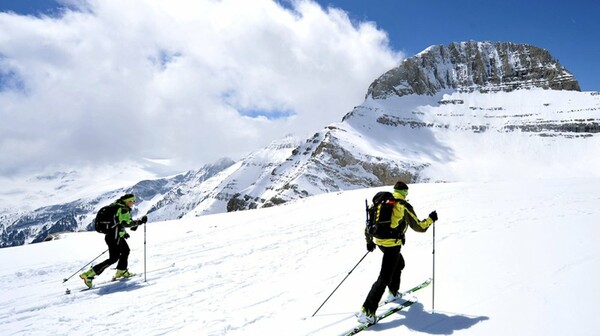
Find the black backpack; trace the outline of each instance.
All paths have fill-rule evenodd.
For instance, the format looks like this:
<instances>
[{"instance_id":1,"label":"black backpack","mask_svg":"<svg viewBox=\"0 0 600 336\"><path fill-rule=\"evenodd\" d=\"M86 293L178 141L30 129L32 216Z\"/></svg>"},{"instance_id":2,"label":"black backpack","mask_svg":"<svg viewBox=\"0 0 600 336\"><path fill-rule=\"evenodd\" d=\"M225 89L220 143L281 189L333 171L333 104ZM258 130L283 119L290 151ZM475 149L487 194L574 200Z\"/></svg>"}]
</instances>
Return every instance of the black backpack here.
<instances>
[{"instance_id":1,"label":"black backpack","mask_svg":"<svg viewBox=\"0 0 600 336\"><path fill-rule=\"evenodd\" d=\"M391 228L391 219L394 206L399 202L405 205L408 203L401 199L395 199L392 193L388 192L379 192L373 197L371 206L366 205L367 218L366 223L367 227L366 230L368 234L374 237L382 239L390 239L394 238L399 239L404 239L404 231L406 224L402 223L395 228Z\"/></svg>"},{"instance_id":2,"label":"black backpack","mask_svg":"<svg viewBox=\"0 0 600 336\"><path fill-rule=\"evenodd\" d=\"M112 203L114 204L102 207L98 212L95 219L94 223L94 227L97 232L105 234L115 227L116 223L115 217L120 205Z\"/></svg>"}]
</instances>

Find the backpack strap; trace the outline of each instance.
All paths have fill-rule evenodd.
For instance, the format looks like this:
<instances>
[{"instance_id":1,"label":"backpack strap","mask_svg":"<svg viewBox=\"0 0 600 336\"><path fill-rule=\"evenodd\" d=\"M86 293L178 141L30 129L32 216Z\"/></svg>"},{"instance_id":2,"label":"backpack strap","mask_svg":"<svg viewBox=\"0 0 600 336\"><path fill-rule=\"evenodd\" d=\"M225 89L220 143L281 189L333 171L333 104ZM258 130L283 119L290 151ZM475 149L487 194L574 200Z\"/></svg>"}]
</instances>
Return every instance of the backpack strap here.
<instances>
[{"instance_id":1,"label":"backpack strap","mask_svg":"<svg viewBox=\"0 0 600 336\"><path fill-rule=\"evenodd\" d=\"M414 211L412 205L405 200L403 199L395 199L396 201L400 203L404 206L409 209L409 211L413 212L414 214Z\"/></svg>"},{"instance_id":2,"label":"backpack strap","mask_svg":"<svg viewBox=\"0 0 600 336\"><path fill-rule=\"evenodd\" d=\"M404 233L405 229L408 225L404 216L401 224L400 222L397 228L399 232L399 236L398 239L402 241L402 245L405 245L406 238ZM404 199L395 198L395 201L411 211L413 209L411 205Z\"/></svg>"}]
</instances>

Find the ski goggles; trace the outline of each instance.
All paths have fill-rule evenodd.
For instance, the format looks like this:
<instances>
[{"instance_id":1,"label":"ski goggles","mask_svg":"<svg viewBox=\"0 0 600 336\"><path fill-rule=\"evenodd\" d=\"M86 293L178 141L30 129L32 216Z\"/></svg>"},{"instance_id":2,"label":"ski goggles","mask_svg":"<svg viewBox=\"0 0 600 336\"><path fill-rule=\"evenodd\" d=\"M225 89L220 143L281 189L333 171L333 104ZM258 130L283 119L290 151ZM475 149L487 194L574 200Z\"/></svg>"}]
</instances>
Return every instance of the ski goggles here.
<instances>
[{"instance_id":1,"label":"ski goggles","mask_svg":"<svg viewBox=\"0 0 600 336\"><path fill-rule=\"evenodd\" d=\"M123 200L124 203L131 202L135 203L136 201L136 197L134 196L131 197Z\"/></svg>"}]
</instances>

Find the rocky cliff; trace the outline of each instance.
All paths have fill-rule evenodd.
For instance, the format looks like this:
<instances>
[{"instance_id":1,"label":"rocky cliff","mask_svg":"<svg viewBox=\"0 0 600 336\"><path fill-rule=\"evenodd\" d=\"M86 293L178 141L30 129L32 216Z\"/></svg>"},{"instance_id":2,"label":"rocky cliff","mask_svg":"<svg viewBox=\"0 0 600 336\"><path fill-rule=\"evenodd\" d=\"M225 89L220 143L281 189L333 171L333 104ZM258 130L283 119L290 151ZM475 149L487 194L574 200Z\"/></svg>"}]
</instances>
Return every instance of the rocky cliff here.
<instances>
[{"instance_id":1,"label":"rocky cliff","mask_svg":"<svg viewBox=\"0 0 600 336\"><path fill-rule=\"evenodd\" d=\"M413 94L432 95L444 89L450 89L466 92L478 91L485 92L509 91L526 88L540 88L558 90L580 90L578 82L547 50L530 45L505 42L463 42L430 47L417 55L406 59L397 67L385 73L370 85L366 96L376 99L381 99L395 95L400 96Z\"/></svg>"}]
</instances>

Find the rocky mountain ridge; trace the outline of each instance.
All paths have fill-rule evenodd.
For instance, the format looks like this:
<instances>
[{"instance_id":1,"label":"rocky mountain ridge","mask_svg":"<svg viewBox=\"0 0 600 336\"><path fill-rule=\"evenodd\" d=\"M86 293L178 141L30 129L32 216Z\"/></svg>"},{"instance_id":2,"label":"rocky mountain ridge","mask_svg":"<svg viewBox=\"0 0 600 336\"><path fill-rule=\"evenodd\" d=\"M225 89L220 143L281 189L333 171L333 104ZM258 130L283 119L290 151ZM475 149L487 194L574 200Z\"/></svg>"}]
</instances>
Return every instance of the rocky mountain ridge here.
<instances>
[{"instance_id":1,"label":"rocky mountain ridge","mask_svg":"<svg viewBox=\"0 0 600 336\"><path fill-rule=\"evenodd\" d=\"M579 92L579 85L573 76L544 50L532 46L507 43L465 42L431 47L383 75L371 84L364 102L345 115L341 122L330 124L306 139L289 137L276 141L236 162L227 160L173 177L139 182L131 187L119 189L90 198L45 207L28 212L0 215L0 246L11 246L41 241L56 232L90 229L95 210L126 192L134 192L139 198L137 213L148 213L151 221L165 220L272 206L322 193L393 184L398 178L407 182L444 181L467 179L484 174L486 164L509 161L514 162L506 170L513 169L520 175L529 167L547 167L555 162L564 163L565 169L556 169L553 173L557 174L581 168L587 154L600 146L600 94L596 92ZM547 153L546 162L535 162L540 151Z\"/></svg>"},{"instance_id":2,"label":"rocky mountain ridge","mask_svg":"<svg viewBox=\"0 0 600 336\"><path fill-rule=\"evenodd\" d=\"M35 243L53 239L58 233L71 231L88 230L93 230L93 220L97 211L103 206L113 202L125 193L133 193L138 196L140 205L132 213L135 217L148 212L150 205L149 200L160 199L155 206L165 206L177 200L169 197L174 193L178 193L182 188L197 186L217 173L234 163L232 160L224 159L213 164L207 165L200 169L172 177L141 181L132 186L101 193L92 197L88 197L77 199L71 202L50 205L30 211L25 211L4 213L0 218L0 247L16 246L29 243Z\"/></svg>"},{"instance_id":3,"label":"rocky mountain ridge","mask_svg":"<svg viewBox=\"0 0 600 336\"><path fill-rule=\"evenodd\" d=\"M511 91L516 89L539 88L558 90L580 90L578 82L547 50L530 45L505 42L472 42L452 43L446 46L440 45L430 47L413 57L406 59L397 67L385 73L370 85L366 96L375 99L381 99L394 95L400 96L413 94L432 95L444 89L451 89L463 92L479 91L484 92Z\"/></svg>"}]
</instances>

